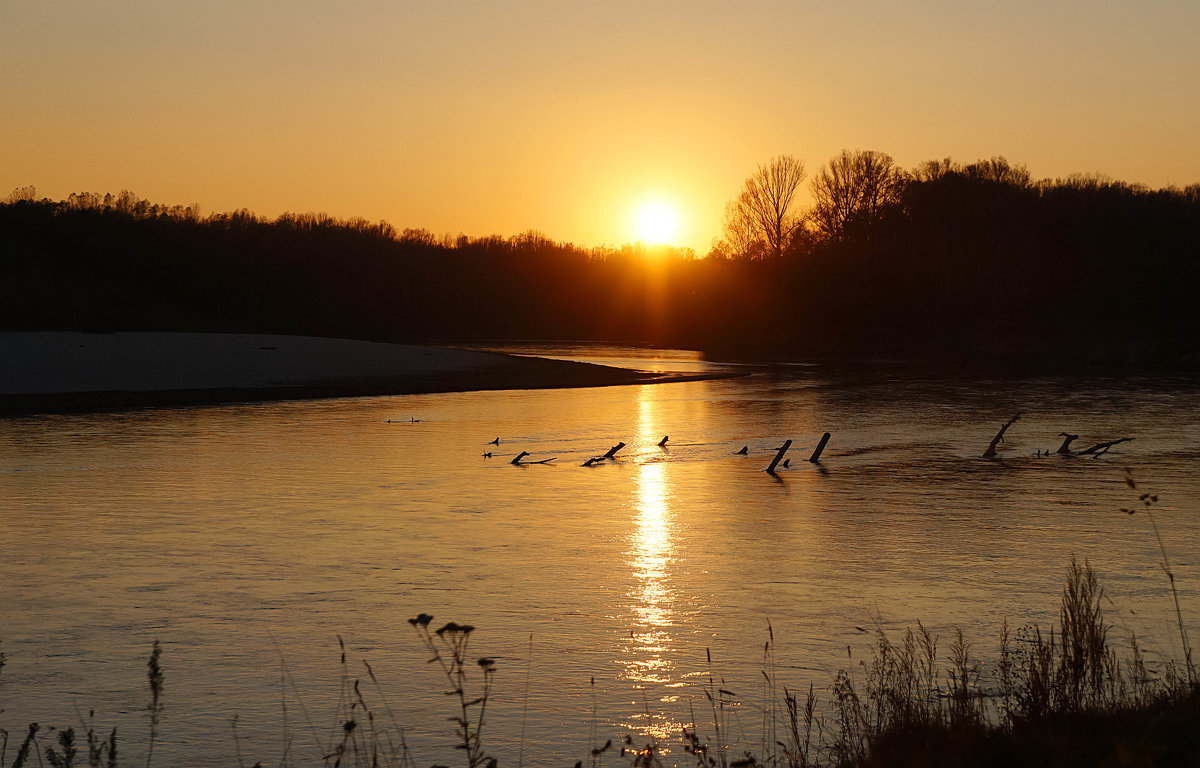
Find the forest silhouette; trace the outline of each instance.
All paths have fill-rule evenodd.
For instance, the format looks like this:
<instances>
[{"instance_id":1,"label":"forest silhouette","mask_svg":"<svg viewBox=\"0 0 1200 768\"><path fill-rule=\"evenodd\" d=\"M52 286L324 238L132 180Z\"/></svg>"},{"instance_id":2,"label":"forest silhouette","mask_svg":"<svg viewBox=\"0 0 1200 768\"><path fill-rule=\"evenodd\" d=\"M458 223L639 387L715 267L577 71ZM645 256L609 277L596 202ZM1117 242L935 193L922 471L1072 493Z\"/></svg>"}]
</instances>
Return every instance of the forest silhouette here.
<instances>
[{"instance_id":1,"label":"forest silhouette","mask_svg":"<svg viewBox=\"0 0 1200 768\"><path fill-rule=\"evenodd\" d=\"M999 157L966 165L940 159L905 172L883 153L846 150L812 175L813 208L793 212L791 200L806 175L803 164L785 155L761 166L727 208L724 235L702 259L686 248L633 246L588 248L552 241L535 230L510 237L436 236L427 231L320 214L285 214L270 220L246 210L201 216L197 206L156 205L131 194L77 193L61 201L39 199L33 187L17 189L0 206L0 330L152 330L284 333L402 342L557 340L621 342L702 349L745 358L876 358L995 363L1022 368L1103 365L1199 367L1200 344L1194 303L1200 276L1200 187L1154 189L1092 175L1034 182L1026 170Z\"/></svg>"}]
</instances>

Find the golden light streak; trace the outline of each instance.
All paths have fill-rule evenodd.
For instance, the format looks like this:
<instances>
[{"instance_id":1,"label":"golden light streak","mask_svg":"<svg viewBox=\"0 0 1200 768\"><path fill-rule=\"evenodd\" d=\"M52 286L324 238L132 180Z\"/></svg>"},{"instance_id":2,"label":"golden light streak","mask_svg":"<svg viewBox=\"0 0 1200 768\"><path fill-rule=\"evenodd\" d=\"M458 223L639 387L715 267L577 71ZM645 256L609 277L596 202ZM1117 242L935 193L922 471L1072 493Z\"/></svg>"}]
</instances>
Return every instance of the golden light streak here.
<instances>
[{"instance_id":1,"label":"golden light streak","mask_svg":"<svg viewBox=\"0 0 1200 768\"><path fill-rule=\"evenodd\" d=\"M630 645L625 649L623 678L644 689L659 686L674 690L685 684L676 678L673 660L676 593L670 583L671 567L676 557L674 541L676 521L671 505L672 494L667 471L668 465L651 457L639 456L634 491L634 529L628 561L633 583L629 596L631 611ZM631 715L625 726L659 739L678 734L683 724L675 720L667 708L653 709L648 698L644 712ZM660 430L654 418L654 401L644 396L640 404L638 444L654 446L658 438L650 439ZM668 692L659 694L656 699L660 705L673 703L678 697Z\"/></svg>"}]
</instances>

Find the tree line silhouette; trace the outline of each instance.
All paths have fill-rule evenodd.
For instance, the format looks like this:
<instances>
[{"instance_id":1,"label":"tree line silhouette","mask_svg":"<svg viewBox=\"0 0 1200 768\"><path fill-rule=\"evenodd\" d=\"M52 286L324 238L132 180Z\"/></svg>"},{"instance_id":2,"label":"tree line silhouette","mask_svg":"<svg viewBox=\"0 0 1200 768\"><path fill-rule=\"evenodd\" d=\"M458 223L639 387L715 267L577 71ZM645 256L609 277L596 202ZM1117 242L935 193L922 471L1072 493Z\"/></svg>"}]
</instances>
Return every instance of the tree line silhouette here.
<instances>
[{"instance_id":1,"label":"tree line silhouette","mask_svg":"<svg viewBox=\"0 0 1200 768\"><path fill-rule=\"evenodd\" d=\"M1035 182L1025 168L999 157L968 164L939 159L905 172L883 152L843 151L812 175L810 209L793 204L807 174L802 162L786 155L760 166L726 208L724 233L704 259L683 248L633 246L590 248L555 242L535 231L509 237L451 237L359 219L288 213L271 220L243 210L201 216L198 206L162 206L123 190L119 195L73 194L63 201L40 200L32 187L17 189L0 206L0 328L8 330L174 330L288 333L409 342L460 340L592 340L693 347L749 356L993 360L1016 365L1121 363L1195 366L1200 348L1194 305L1200 274L1200 185L1155 190L1094 175Z\"/></svg>"}]
</instances>

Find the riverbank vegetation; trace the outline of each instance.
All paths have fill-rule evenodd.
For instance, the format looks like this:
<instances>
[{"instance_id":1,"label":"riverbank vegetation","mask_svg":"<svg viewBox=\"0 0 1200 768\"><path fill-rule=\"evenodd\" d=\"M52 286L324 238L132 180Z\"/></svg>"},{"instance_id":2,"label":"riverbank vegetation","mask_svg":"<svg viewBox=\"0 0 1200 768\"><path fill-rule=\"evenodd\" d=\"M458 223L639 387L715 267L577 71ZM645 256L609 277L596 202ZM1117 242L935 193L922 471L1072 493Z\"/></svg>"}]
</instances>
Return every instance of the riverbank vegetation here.
<instances>
[{"instance_id":1,"label":"riverbank vegetation","mask_svg":"<svg viewBox=\"0 0 1200 768\"><path fill-rule=\"evenodd\" d=\"M709 678L699 693L706 705L693 709L693 722L670 740L616 733L562 756L562 765L696 766L700 768L747 768L758 764L791 768L890 766L1193 766L1200 757L1200 681L1193 663L1172 661L1149 662L1136 637L1114 638L1104 612L1105 592L1089 563L1069 562L1056 626L1031 625L1000 631L995 655L977 654L977 645L955 630L947 642L919 623L897 639L876 628L870 659L840 671L827 687L794 687L776 675L773 663L774 633L764 648L765 698L756 703L741 700ZM253 764L417 767L402 722L398 721L369 663L361 676L352 675L343 645L336 721L314 731L319 753L306 754L285 744L284 753ZM497 766L488 744L487 708L498 664L494 658L473 656L469 646L476 628L452 622L439 625L426 613L408 621L448 685L449 721L455 748L442 758L446 766ZM0 767L142 765L141 754L130 757L119 745L117 733L81 724L86 733L31 724L25 734L0 733ZM161 728L165 661L156 642L148 664L148 743L144 763L153 766L153 743ZM237 738L235 717L231 726L239 764L263 756ZM747 738L747 721L760 720L762 733ZM1186 630L1178 626L1186 656L1190 656Z\"/></svg>"},{"instance_id":2,"label":"riverbank vegetation","mask_svg":"<svg viewBox=\"0 0 1200 768\"><path fill-rule=\"evenodd\" d=\"M77 193L60 202L39 198L34 188L16 189L0 207L0 330L163 330L285 333L405 342L460 340L559 340L627 342L725 351L748 356L997 360L1017 363L1197 366L1200 327L1190 301L1200 284L1200 185L1157 190L1096 176L1034 181L1027 170L998 157L971 163L938 160L904 171L883 153L845 151L812 173L809 209L795 203L808 175L803 162L784 156L761 165L726 210L724 234L705 255L663 246L579 247L530 232L508 237L441 236L380 222L291 213L269 220L245 210L201 216L198 206L163 206L131 194Z\"/></svg>"}]
</instances>

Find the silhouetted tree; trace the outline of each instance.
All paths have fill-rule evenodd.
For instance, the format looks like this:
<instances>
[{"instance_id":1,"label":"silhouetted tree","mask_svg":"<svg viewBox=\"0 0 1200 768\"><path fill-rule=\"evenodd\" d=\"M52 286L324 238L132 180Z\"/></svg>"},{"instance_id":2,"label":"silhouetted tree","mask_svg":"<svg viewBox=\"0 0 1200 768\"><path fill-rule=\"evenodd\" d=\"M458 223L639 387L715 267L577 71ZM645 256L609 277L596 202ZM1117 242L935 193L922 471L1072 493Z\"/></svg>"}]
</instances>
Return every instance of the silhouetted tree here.
<instances>
[{"instance_id":1,"label":"silhouetted tree","mask_svg":"<svg viewBox=\"0 0 1200 768\"><path fill-rule=\"evenodd\" d=\"M851 152L843 149L840 154L831 159L812 179L811 190L815 203L810 215L818 236L827 241L836 242L844 240L852 231L869 232L881 219L888 208L899 203L907 176L886 153L869 150Z\"/></svg>"},{"instance_id":2,"label":"silhouetted tree","mask_svg":"<svg viewBox=\"0 0 1200 768\"><path fill-rule=\"evenodd\" d=\"M758 259L764 256L766 249L766 242L760 235L758 226L751 216L751 206L746 199L748 193L744 191L739 197L726 203L723 219L723 237L716 243L710 256L716 258L731 258Z\"/></svg>"},{"instance_id":3,"label":"silhouetted tree","mask_svg":"<svg viewBox=\"0 0 1200 768\"><path fill-rule=\"evenodd\" d=\"M26 202L31 202L37 199L36 187L32 185L16 187L8 197L5 202L9 203Z\"/></svg>"},{"instance_id":4,"label":"silhouetted tree","mask_svg":"<svg viewBox=\"0 0 1200 768\"><path fill-rule=\"evenodd\" d=\"M998 157L967 164L944 159L922 164L904 184L903 199L852 197L845 238L807 246L813 230L793 225L781 257L765 259L767 239L748 215L739 259L695 259L689 250L632 245L584 249L532 231L514 236L452 236L312 213L263 218L245 209L199 217L197 206L151 204L128 192L101 196L80 191L57 203L25 191L0 204L0 329L185 330L293 333L397 341L461 339L590 339L807 356L881 354L897 357L1069 361L1200 361L1200 325L1192 308L1200 282L1200 185L1157 190L1093 175L1030 183L1026 171ZM844 153L846 191L862 181L852 153ZM902 175L888 161L878 163L892 180Z\"/></svg>"},{"instance_id":5,"label":"silhouetted tree","mask_svg":"<svg viewBox=\"0 0 1200 768\"><path fill-rule=\"evenodd\" d=\"M952 174L961 172L961 167L953 161L949 157L941 159L924 161L911 173L913 180L920 182L936 182Z\"/></svg>"},{"instance_id":6,"label":"silhouetted tree","mask_svg":"<svg viewBox=\"0 0 1200 768\"><path fill-rule=\"evenodd\" d=\"M795 194L807 175L803 162L789 155L781 155L758 167L755 173L745 181L743 192L725 208L725 249L733 256L755 259L764 255L778 257L782 255L794 233L802 222L791 210Z\"/></svg>"},{"instance_id":7,"label":"silhouetted tree","mask_svg":"<svg viewBox=\"0 0 1200 768\"><path fill-rule=\"evenodd\" d=\"M1032 183L1032 176L1024 165L1011 165L1004 156L995 156L987 160L982 160L969 164L963 169L963 173L969 177L1000 184L1004 184L1020 188L1029 188Z\"/></svg>"}]
</instances>

